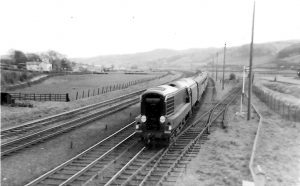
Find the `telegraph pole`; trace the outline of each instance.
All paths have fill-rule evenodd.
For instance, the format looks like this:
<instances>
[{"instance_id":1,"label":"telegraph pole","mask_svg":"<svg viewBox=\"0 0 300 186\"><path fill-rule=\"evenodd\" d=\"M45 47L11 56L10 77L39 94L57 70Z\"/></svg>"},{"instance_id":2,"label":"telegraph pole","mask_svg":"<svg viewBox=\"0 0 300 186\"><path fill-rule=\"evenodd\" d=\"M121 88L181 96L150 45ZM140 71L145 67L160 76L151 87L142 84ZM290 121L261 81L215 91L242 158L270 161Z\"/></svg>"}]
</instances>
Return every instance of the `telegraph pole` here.
<instances>
[{"instance_id":1,"label":"telegraph pole","mask_svg":"<svg viewBox=\"0 0 300 186\"><path fill-rule=\"evenodd\" d=\"M249 70L248 87L248 107L247 120L250 120L251 116L251 104L252 88L252 68L253 52L253 45L254 31L254 27L255 11L255 0L254 2L253 8L253 12L252 29L252 34L250 48L250 53Z\"/></svg>"},{"instance_id":2,"label":"telegraph pole","mask_svg":"<svg viewBox=\"0 0 300 186\"><path fill-rule=\"evenodd\" d=\"M218 67L218 53L216 53L216 83L217 81L218 69L217 65Z\"/></svg>"},{"instance_id":3,"label":"telegraph pole","mask_svg":"<svg viewBox=\"0 0 300 186\"><path fill-rule=\"evenodd\" d=\"M214 57L212 55L212 67L211 71L212 75L212 79L214 76L214 64L215 66L214 61Z\"/></svg>"},{"instance_id":4,"label":"telegraph pole","mask_svg":"<svg viewBox=\"0 0 300 186\"><path fill-rule=\"evenodd\" d=\"M224 90L224 75L225 67L225 63L226 49L226 43L225 41L224 51L223 64L223 75L222 86L222 90Z\"/></svg>"}]
</instances>

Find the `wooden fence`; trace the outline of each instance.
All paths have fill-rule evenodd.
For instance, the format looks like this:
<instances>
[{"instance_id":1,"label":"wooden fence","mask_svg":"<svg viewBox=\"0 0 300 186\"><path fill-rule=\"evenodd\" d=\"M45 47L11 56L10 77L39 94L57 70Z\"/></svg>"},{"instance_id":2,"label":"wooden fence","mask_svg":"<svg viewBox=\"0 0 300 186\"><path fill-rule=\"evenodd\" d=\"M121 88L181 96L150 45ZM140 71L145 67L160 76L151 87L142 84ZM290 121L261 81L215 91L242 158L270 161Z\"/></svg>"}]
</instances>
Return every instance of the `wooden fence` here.
<instances>
[{"instance_id":1,"label":"wooden fence","mask_svg":"<svg viewBox=\"0 0 300 186\"><path fill-rule=\"evenodd\" d=\"M26 100L43 101L53 101L68 102L70 101L68 93L64 94L44 94L26 93L7 93L10 94L12 97L12 99L22 100Z\"/></svg>"}]
</instances>

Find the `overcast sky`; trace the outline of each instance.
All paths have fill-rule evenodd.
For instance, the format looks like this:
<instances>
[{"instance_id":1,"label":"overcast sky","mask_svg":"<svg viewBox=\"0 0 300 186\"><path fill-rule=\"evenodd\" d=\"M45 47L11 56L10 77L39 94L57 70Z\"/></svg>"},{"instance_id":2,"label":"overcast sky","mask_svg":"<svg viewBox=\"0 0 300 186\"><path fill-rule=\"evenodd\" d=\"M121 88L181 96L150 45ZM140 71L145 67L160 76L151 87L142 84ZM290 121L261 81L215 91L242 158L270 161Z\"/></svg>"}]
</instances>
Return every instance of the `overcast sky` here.
<instances>
[{"instance_id":1,"label":"overcast sky","mask_svg":"<svg viewBox=\"0 0 300 186\"><path fill-rule=\"evenodd\" d=\"M27 52L40 52L52 49L71 57L87 57L99 55L132 53L151 50L159 48L182 49L212 47L223 47L225 40L231 46L249 43L251 38L251 25L253 5L253 0L133 0L0 0L0 10L0 54L5 54L11 49L17 49ZM300 39L300 0L256 0L256 19L254 43L283 40Z\"/></svg>"}]
</instances>

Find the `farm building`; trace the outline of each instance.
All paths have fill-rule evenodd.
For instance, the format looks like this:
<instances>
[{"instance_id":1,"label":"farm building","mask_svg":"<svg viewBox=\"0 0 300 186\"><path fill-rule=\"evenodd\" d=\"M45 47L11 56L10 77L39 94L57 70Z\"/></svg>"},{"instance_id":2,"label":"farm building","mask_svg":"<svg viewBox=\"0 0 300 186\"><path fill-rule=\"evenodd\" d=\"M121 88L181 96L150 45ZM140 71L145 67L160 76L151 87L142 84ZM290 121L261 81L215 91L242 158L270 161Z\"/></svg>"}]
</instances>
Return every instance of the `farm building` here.
<instances>
[{"instance_id":1,"label":"farm building","mask_svg":"<svg viewBox=\"0 0 300 186\"><path fill-rule=\"evenodd\" d=\"M52 64L47 61L39 62L33 61L31 62L26 62L26 68L27 70L36 71L52 71Z\"/></svg>"}]
</instances>

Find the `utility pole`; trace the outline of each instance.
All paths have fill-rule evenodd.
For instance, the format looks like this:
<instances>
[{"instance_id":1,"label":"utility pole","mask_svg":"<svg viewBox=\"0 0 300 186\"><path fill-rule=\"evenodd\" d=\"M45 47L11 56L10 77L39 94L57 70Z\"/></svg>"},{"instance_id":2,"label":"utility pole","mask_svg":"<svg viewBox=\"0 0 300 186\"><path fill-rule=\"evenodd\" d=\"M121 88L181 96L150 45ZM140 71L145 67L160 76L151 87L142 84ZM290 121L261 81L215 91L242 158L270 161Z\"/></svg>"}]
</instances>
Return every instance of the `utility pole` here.
<instances>
[{"instance_id":1,"label":"utility pole","mask_svg":"<svg viewBox=\"0 0 300 186\"><path fill-rule=\"evenodd\" d=\"M223 64L223 75L222 86L222 90L224 90L224 75L225 67L225 63L226 49L226 43L225 41L224 51Z\"/></svg>"},{"instance_id":2,"label":"utility pole","mask_svg":"<svg viewBox=\"0 0 300 186\"><path fill-rule=\"evenodd\" d=\"M254 31L254 27L255 11L255 0L254 2L253 8L253 12L252 29L252 34L250 48L250 53L249 70L248 87L248 107L247 120L250 120L251 116L251 105L252 89L252 68L253 52L253 45Z\"/></svg>"},{"instance_id":3,"label":"utility pole","mask_svg":"<svg viewBox=\"0 0 300 186\"><path fill-rule=\"evenodd\" d=\"M214 57L212 55L212 67L211 71L212 75L212 78L214 78Z\"/></svg>"},{"instance_id":4,"label":"utility pole","mask_svg":"<svg viewBox=\"0 0 300 186\"><path fill-rule=\"evenodd\" d=\"M218 53L216 53L216 83L218 80L217 81L218 70L218 66L217 68L218 64Z\"/></svg>"}]
</instances>

